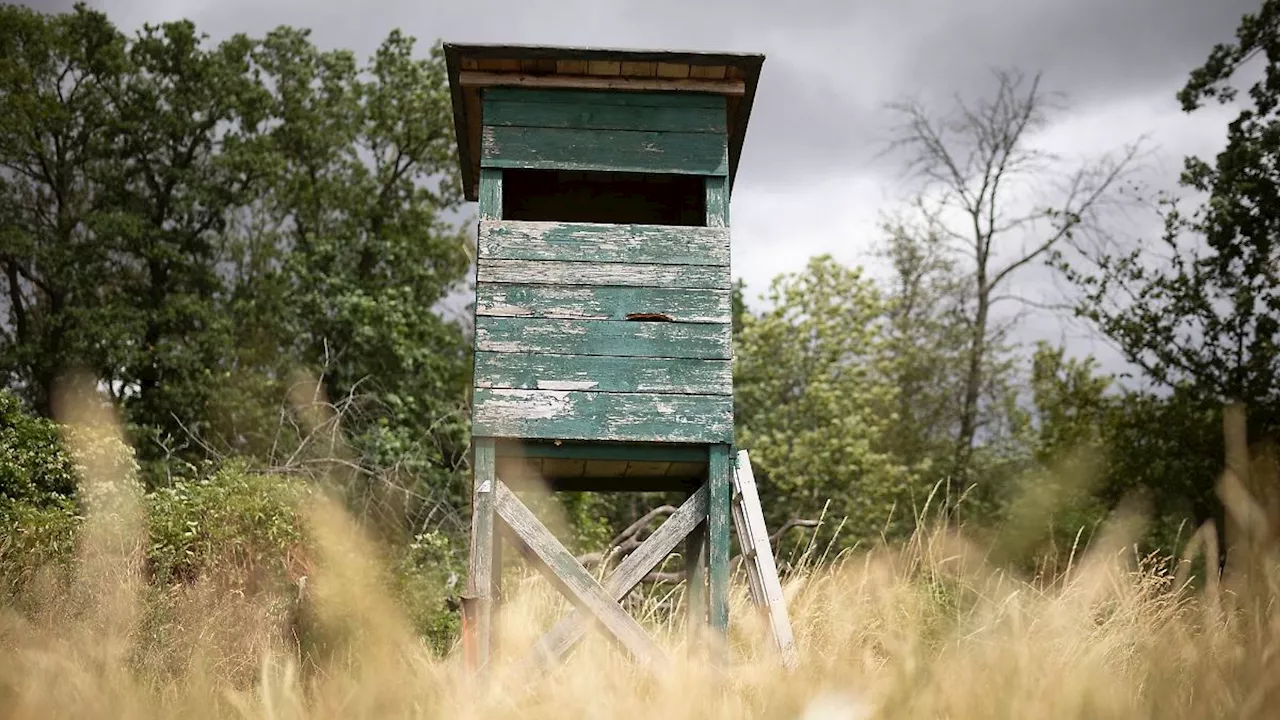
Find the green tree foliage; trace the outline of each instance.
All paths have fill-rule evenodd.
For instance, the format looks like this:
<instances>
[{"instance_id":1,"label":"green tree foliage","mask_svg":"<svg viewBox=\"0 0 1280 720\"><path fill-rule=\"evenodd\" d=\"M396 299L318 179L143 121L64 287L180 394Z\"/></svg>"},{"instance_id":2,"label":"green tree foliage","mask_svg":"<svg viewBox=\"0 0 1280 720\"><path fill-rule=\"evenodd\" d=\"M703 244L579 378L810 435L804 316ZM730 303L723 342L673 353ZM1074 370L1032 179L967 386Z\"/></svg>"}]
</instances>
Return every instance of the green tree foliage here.
<instances>
[{"instance_id":1,"label":"green tree foliage","mask_svg":"<svg viewBox=\"0 0 1280 720\"><path fill-rule=\"evenodd\" d=\"M64 450L57 425L52 421L30 415L19 399L7 391L0 390L0 495L5 501L27 503L36 505L57 504L75 497L76 477L74 464Z\"/></svg>"},{"instance_id":2,"label":"green tree foliage","mask_svg":"<svg viewBox=\"0 0 1280 720\"><path fill-rule=\"evenodd\" d=\"M761 480L763 501L770 525L776 527L791 517L816 518L829 500L832 518L847 518L846 540L875 539L890 520L891 509L897 504L895 529L910 515L911 494L905 471L884 447L896 390L889 380L883 335L884 301L874 284L858 270L843 267L827 255L812 259L803 272L778 276L767 295L771 307L760 315L744 314L735 362L735 410L738 423L738 444L748 449Z\"/></svg>"},{"instance_id":3,"label":"green tree foliage","mask_svg":"<svg viewBox=\"0 0 1280 720\"><path fill-rule=\"evenodd\" d=\"M1107 253L1092 257L1093 263L1073 267L1060 261L1059 266L1086 292L1078 313L1094 321L1148 377L1160 383L1222 401L1241 401L1254 408L1274 405L1280 385L1280 259L1275 238L1280 234L1280 51L1280 3L1267 0L1258 14L1245 16L1238 32L1238 43L1216 46L1205 65L1195 70L1178 96L1185 110L1191 113L1212 97L1227 103L1238 97L1230 82L1236 70L1251 57L1263 59L1263 76L1248 92L1250 103L1228 127L1226 146L1212 164L1197 157L1188 158L1181 180L1183 186L1208 200L1189 214L1181 213L1173 200L1166 200L1166 232L1158 243L1143 244L1128 253Z\"/></svg>"},{"instance_id":4,"label":"green tree foliage","mask_svg":"<svg viewBox=\"0 0 1280 720\"><path fill-rule=\"evenodd\" d=\"M0 8L0 363L0 381L47 417L54 384L64 370L87 369L98 377L124 411L150 482L165 484L206 458L239 455L275 464L297 459L309 440L285 399L325 400L342 412L361 488L393 488L408 517L462 501L458 471L465 463L469 346L462 327L439 309L461 287L469 264L467 236L445 219L459 207L447 84L439 51L417 58L413 39L393 31L366 64L347 51L317 49L304 31L283 27L258 40L238 35L212 45L187 21L147 27L127 38L100 13L83 7L57 16L5 5Z\"/></svg>"}]
</instances>

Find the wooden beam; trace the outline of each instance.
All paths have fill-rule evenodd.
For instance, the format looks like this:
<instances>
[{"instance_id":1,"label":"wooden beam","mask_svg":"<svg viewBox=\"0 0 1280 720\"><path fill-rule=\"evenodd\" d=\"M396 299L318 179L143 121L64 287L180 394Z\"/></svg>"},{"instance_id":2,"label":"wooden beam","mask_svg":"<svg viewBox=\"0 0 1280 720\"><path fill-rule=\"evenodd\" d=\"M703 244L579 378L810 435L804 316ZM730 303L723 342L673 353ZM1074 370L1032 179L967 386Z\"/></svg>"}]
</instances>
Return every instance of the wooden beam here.
<instances>
[{"instance_id":1,"label":"wooden beam","mask_svg":"<svg viewBox=\"0 0 1280 720\"><path fill-rule=\"evenodd\" d=\"M641 664L652 667L664 657L663 651L634 618L627 614L593 578L577 560L515 495L499 479L495 484L495 510L522 544L536 556L540 568L548 578L555 585L582 610L593 615L626 650Z\"/></svg>"},{"instance_id":2,"label":"wooden beam","mask_svg":"<svg viewBox=\"0 0 1280 720\"><path fill-rule=\"evenodd\" d=\"M704 520L687 536L685 544L687 623L691 647L696 646L703 637L708 621L707 586L707 524Z\"/></svg>"},{"instance_id":3,"label":"wooden beam","mask_svg":"<svg viewBox=\"0 0 1280 720\"><path fill-rule=\"evenodd\" d=\"M694 493L643 543L623 560L605 582L604 589L615 602L620 602L695 528L703 522L707 514L707 491L704 486ZM532 655L543 662L550 663L564 656L586 634L591 618L587 613L579 610L559 621L534 647Z\"/></svg>"},{"instance_id":4,"label":"wooden beam","mask_svg":"<svg viewBox=\"0 0 1280 720\"><path fill-rule=\"evenodd\" d=\"M498 220L502 219L504 201L503 196L502 169L485 167L480 169L480 181L479 212L481 220Z\"/></svg>"},{"instance_id":5,"label":"wooden beam","mask_svg":"<svg viewBox=\"0 0 1280 720\"><path fill-rule=\"evenodd\" d=\"M744 559L754 566L755 571L748 570L755 603L767 612L774 638L784 666L790 669L795 668L798 662L792 630L759 498L748 451L742 450L737 453L735 472L735 522L740 525L739 537Z\"/></svg>"},{"instance_id":6,"label":"wooden beam","mask_svg":"<svg viewBox=\"0 0 1280 720\"><path fill-rule=\"evenodd\" d=\"M727 635L728 625L728 602L730 571L731 513L732 491L732 459L728 445L712 445L709 454L708 485L709 490L708 509L708 521L709 571L708 575L709 619L711 630L723 636Z\"/></svg>"},{"instance_id":7,"label":"wooden beam","mask_svg":"<svg viewBox=\"0 0 1280 720\"><path fill-rule=\"evenodd\" d=\"M469 669L482 673L487 666L492 645L492 604L495 571L494 560L494 486L496 482L494 444L493 439L480 437L474 440L474 455L473 510L468 579L468 595L474 599L474 625L471 629L470 645L474 652L471 656L475 664Z\"/></svg>"},{"instance_id":8,"label":"wooden beam","mask_svg":"<svg viewBox=\"0 0 1280 720\"><path fill-rule=\"evenodd\" d=\"M598 76L554 75L540 75L463 70L459 74L460 85L464 87L518 87L563 88L601 90L705 92L725 95L742 96L745 92L746 81L734 79L664 78L641 78Z\"/></svg>"},{"instance_id":9,"label":"wooden beam","mask_svg":"<svg viewBox=\"0 0 1280 720\"><path fill-rule=\"evenodd\" d=\"M562 443L510 440L499 440L496 445L498 457L557 458L578 458L592 460L666 460L672 462L707 462L707 447L699 445L674 445L655 443L631 444L597 443Z\"/></svg>"}]
</instances>

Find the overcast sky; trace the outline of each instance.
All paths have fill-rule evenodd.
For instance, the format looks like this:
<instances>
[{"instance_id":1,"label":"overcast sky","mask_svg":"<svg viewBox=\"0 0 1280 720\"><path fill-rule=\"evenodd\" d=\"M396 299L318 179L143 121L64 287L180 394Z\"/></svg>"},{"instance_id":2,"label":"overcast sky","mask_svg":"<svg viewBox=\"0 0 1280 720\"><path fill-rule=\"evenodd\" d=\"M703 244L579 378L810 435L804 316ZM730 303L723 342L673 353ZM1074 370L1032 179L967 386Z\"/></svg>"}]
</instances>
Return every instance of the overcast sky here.
<instances>
[{"instance_id":1,"label":"overcast sky","mask_svg":"<svg viewBox=\"0 0 1280 720\"><path fill-rule=\"evenodd\" d=\"M976 99L989 90L993 66L1012 66L1044 73L1044 86L1065 93L1069 106L1037 141L1068 156L1085 157L1114 150L1145 133L1155 143L1143 179L1169 186L1187 154L1211 155L1221 145L1230 113L1217 109L1184 115L1173 95L1215 43L1230 40L1242 14L1255 10L1261 0L868 0L814 2L806 0L656 0L613 2L602 0L362 0L98 0L89 4L105 10L122 29L185 16L216 40L236 31L259 35L280 23L311 28L319 45L349 47L365 57L397 26L427 45L435 40L761 52L766 58L731 206L734 273L746 279L751 295L763 290L775 274L800 268L811 255L827 251L846 263L867 264L881 214L892 210L911 191L893 158L881 155L893 119L883 106L907 94L944 107L954 94ZM1046 315L1031 315L1023 336L1067 341L1076 353L1093 352L1114 364L1105 346ZM1029 295L1052 286L1047 272L1036 269L1018 283ZM50 10L71 7L66 0L28 0L28 4Z\"/></svg>"}]
</instances>

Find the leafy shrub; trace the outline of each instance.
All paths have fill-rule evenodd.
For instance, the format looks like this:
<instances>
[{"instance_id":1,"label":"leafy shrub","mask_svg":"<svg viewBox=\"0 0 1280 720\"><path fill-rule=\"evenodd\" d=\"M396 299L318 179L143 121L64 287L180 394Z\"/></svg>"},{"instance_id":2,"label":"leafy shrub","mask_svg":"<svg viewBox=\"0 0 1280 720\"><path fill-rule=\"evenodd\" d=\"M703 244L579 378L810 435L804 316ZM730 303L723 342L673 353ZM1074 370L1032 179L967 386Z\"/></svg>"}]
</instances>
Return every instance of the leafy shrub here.
<instances>
[{"instance_id":1,"label":"leafy shrub","mask_svg":"<svg viewBox=\"0 0 1280 720\"><path fill-rule=\"evenodd\" d=\"M65 449L56 423L30 414L19 399L5 390L0 390L0 495L7 500L44 507L59 507L74 495L77 483L75 464Z\"/></svg>"}]
</instances>

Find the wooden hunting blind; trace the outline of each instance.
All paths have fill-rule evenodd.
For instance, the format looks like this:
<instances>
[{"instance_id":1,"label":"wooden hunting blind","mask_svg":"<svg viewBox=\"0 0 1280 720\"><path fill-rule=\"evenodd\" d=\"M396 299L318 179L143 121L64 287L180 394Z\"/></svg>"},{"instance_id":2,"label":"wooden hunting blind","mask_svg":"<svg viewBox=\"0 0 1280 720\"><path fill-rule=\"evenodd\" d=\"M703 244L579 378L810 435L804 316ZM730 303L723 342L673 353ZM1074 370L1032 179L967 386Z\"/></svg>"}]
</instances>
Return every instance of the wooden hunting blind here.
<instances>
[{"instance_id":1,"label":"wooden hunting blind","mask_svg":"<svg viewBox=\"0 0 1280 720\"><path fill-rule=\"evenodd\" d=\"M468 636L474 667L488 662L500 531L546 572L579 609L542 639L543 657L564 654L595 620L639 660L651 661L661 652L618 602L683 541L690 564L690 594L699 617L720 633L726 629L734 452L731 335L729 201L763 56L757 55L659 52L548 47L445 44L465 197L479 202L472 417L474 485ZM599 584L511 492L525 478L535 478L555 490L620 491L688 491L685 504Z\"/></svg>"}]
</instances>

